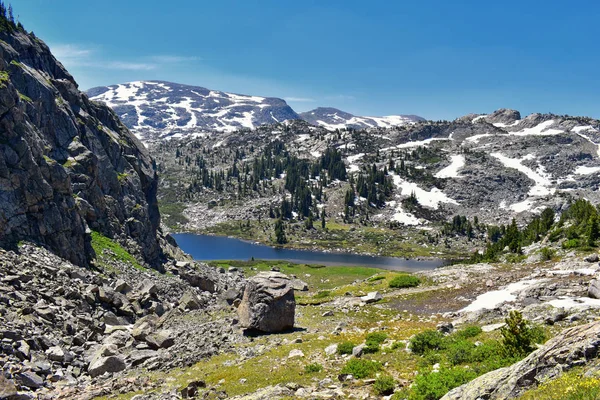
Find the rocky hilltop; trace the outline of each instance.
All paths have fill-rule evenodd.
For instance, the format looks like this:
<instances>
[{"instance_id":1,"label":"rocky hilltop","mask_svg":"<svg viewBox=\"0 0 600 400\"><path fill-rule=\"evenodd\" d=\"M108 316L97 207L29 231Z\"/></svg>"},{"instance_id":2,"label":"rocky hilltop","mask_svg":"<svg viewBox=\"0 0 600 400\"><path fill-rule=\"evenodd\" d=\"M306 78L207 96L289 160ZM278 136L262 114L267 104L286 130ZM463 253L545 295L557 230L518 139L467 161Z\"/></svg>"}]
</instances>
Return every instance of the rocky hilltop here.
<instances>
[{"instance_id":1,"label":"rocky hilltop","mask_svg":"<svg viewBox=\"0 0 600 400\"><path fill-rule=\"evenodd\" d=\"M159 213L156 200L157 177L153 161L139 142L128 130L109 107L89 100L87 95L79 91L75 80L53 56L45 43L35 36L22 30L0 32L0 115L0 243L4 246L14 245L22 239L32 240L47 246L57 254L79 265L86 265L94 255L90 243L89 230L96 231L119 242L153 266L160 266L162 252L159 243Z\"/></svg>"}]
</instances>

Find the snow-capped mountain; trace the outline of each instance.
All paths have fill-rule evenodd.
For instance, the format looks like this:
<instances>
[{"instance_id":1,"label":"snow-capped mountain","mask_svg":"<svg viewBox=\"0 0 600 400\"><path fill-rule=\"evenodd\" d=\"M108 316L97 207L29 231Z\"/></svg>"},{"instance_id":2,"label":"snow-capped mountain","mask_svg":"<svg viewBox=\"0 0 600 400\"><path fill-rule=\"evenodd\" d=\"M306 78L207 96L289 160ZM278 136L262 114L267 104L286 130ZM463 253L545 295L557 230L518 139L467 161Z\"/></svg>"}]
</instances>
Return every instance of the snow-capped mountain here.
<instances>
[{"instance_id":1,"label":"snow-capped mountain","mask_svg":"<svg viewBox=\"0 0 600 400\"><path fill-rule=\"evenodd\" d=\"M253 129L259 126L292 120L302 119L312 124L332 130L350 127L357 129L362 128L381 128L397 126L424 120L420 117L412 115L398 115L382 117L361 117L333 108L320 108L300 114L296 113L283 99L229 93L200 87L161 81L139 81L89 89L87 93L91 100L104 102L114 110L126 126L142 139L177 137L202 134L204 132L232 132L244 128Z\"/></svg>"},{"instance_id":2,"label":"snow-capped mountain","mask_svg":"<svg viewBox=\"0 0 600 400\"><path fill-rule=\"evenodd\" d=\"M395 115L380 117L368 117L356 116L338 109L326 107L320 107L313 110L299 114L302 119L314 125L321 126L329 130L341 129L348 127L357 129L364 128L383 128L403 125L426 120L416 115Z\"/></svg>"},{"instance_id":3,"label":"snow-capped mountain","mask_svg":"<svg viewBox=\"0 0 600 400\"><path fill-rule=\"evenodd\" d=\"M295 111L282 99L234 94L193 86L160 81L140 81L90 89L86 92L92 100L104 102L114 110L126 126L130 128L138 137L155 136L165 136L203 131L220 131L229 132L245 128L252 129L261 125L282 122L286 120L299 118Z\"/></svg>"}]
</instances>

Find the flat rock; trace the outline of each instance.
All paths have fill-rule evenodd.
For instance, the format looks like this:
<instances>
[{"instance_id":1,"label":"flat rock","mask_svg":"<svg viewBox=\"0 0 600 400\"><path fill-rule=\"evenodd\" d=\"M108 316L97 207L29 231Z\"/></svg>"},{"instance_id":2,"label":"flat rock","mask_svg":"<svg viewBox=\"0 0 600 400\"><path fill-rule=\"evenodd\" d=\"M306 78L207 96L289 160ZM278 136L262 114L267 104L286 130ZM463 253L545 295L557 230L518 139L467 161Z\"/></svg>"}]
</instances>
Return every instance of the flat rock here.
<instances>
[{"instance_id":1,"label":"flat rock","mask_svg":"<svg viewBox=\"0 0 600 400\"><path fill-rule=\"evenodd\" d=\"M373 303L379 301L383 299L383 296L378 292L370 292L366 295L361 297L360 300L368 304L371 303Z\"/></svg>"}]
</instances>

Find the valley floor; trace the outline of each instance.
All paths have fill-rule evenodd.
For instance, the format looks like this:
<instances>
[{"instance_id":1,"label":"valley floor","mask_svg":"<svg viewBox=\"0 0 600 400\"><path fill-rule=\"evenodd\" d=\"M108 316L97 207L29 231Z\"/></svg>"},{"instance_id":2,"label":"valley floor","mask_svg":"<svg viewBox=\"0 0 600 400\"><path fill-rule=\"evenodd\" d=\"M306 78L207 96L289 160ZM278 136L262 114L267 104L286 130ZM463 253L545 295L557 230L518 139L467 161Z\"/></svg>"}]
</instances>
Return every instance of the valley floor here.
<instances>
[{"instance_id":1,"label":"valley floor","mask_svg":"<svg viewBox=\"0 0 600 400\"><path fill-rule=\"evenodd\" d=\"M276 267L286 274L295 276L308 283L308 291L297 291L296 329L292 332L260 336L243 336L230 348L191 366L161 372L136 370L105 384L143 379L149 386L116 397L124 399L174 398L182 389L201 381L200 398L278 399L295 398L380 398L383 377L391 376L396 393L393 398L425 399L427 395L417 391L414 385L419 376L427 377L436 371L454 371L462 367L475 372L470 378L516 361L495 356L487 360L475 358L456 359L458 350L451 346L434 354L422 356L408 350L409 340L417 333L438 328L448 330L451 322L456 330L448 339L453 343L468 341L473 348L493 348L501 339L500 329L509 310L517 309L541 331L546 338L556 336L565 328L600 320L600 301L586 297L591 278L600 270L597 262L583 261L583 255L564 253L552 261L517 264L499 264L455 265L417 274L422 281L418 287L399 289L390 288L390 283L399 273L358 268L326 267L255 261L250 263L234 262L213 263L214 267L242 271L247 276ZM360 358L339 352L346 341L355 346L366 343L374 332L382 334L383 340L372 353L365 352ZM600 374L590 365L582 371L575 370L564 379L573 379L574 374L588 372L589 385L600 384ZM538 397L531 397L523 390L525 398L551 399L543 393L556 393L558 388L541 386L536 392ZM381 301L366 304L360 297L376 290L384 296ZM236 315L232 308L215 314L214 318ZM369 365L375 365L372 371L361 371ZM194 315L183 316L193 322ZM465 334L474 329L473 337ZM117 386L122 394L126 387Z\"/></svg>"}]
</instances>

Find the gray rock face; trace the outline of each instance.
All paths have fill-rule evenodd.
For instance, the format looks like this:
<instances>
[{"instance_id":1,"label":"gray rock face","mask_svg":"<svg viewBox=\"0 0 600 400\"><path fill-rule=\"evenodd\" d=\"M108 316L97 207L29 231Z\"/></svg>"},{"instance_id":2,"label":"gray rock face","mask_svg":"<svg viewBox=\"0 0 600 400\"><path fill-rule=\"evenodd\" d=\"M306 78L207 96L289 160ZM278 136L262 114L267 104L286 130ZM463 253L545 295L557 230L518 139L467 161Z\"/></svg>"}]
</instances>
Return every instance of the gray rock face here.
<instances>
[{"instance_id":1,"label":"gray rock face","mask_svg":"<svg viewBox=\"0 0 600 400\"><path fill-rule=\"evenodd\" d=\"M591 361L597 359L600 349L600 321L567 329L523 360L511 366L490 372L470 382L451 391L442 398L443 400L508 399L519 397L525 390L534 388L545 379L558 377L564 371L576 366L582 366Z\"/></svg>"},{"instance_id":2,"label":"gray rock face","mask_svg":"<svg viewBox=\"0 0 600 400\"><path fill-rule=\"evenodd\" d=\"M106 106L89 101L86 95L80 92L74 79L52 55L48 47L39 39L23 32L0 33L0 69L8 72L9 79L0 86L0 113L3 117L0 122L0 245L8 246L24 239L33 240L46 245L59 255L79 265L87 265L94 254L90 244L89 228L120 242L134 253L141 255L148 263L157 266L161 258L161 250L157 236L159 229L159 215L156 198L157 178L153 161L139 142Z\"/></svg>"},{"instance_id":3,"label":"gray rock face","mask_svg":"<svg viewBox=\"0 0 600 400\"><path fill-rule=\"evenodd\" d=\"M289 279L286 275L276 272L262 272L248 280L241 303L238 308L238 313L240 320L240 325L245 328L265 332L278 332L293 328L295 316L295 301L294 292Z\"/></svg>"}]
</instances>

